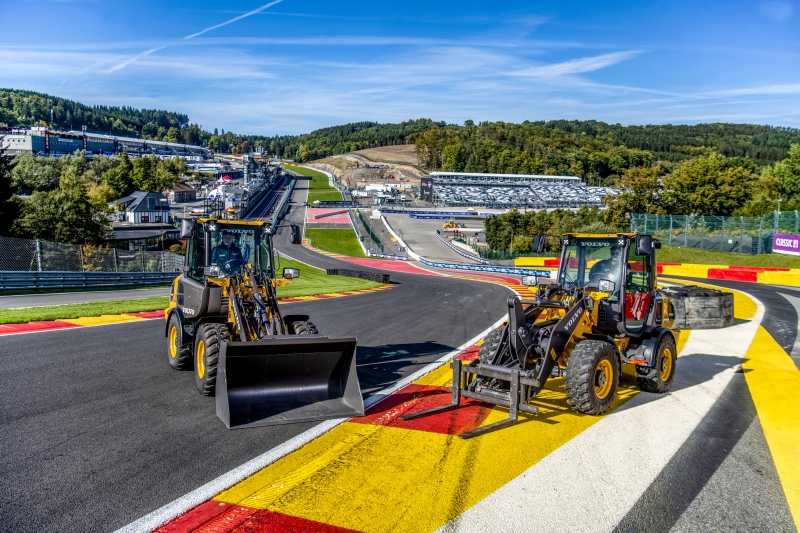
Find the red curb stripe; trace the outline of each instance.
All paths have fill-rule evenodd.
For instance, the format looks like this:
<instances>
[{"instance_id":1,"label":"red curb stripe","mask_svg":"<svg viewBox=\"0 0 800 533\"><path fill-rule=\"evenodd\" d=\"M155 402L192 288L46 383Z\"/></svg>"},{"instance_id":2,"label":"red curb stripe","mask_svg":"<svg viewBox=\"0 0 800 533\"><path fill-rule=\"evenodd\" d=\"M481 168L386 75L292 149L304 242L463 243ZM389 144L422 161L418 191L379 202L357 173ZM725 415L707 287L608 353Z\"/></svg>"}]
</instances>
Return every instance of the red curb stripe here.
<instances>
[{"instance_id":1,"label":"red curb stripe","mask_svg":"<svg viewBox=\"0 0 800 533\"><path fill-rule=\"evenodd\" d=\"M232 504L217 501L212 499L197 506L166 524L156 529L154 533L187 533L193 531L204 524L231 508Z\"/></svg>"},{"instance_id":2,"label":"red curb stripe","mask_svg":"<svg viewBox=\"0 0 800 533\"><path fill-rule=\"evenodd\" d=\"M758 272L756 271L741 270L721 269L708 269L708 273L707 278L710 279L729 280L747 282L758 282Z\"/></svg>"},{"instance_id":3,"label":"red curb stripe","mask_svg":"<svg viewBox=\"0 0 800 533\"><path fill-rule=\"evenodd\" d=\"M152 319L157 318L164 318L164 310L157 311L150 311L131 313L124 313L122 314L144 318Z\"/></svg>"},{"instance_id":4,"label":"red curb stripe","mask_svg":"<svg viewBox=\"0 0 800 533\"><path fill-rule=\"evenodd\" d=\"M236 533L283 533L287 532L296 533L360 533L355 530L343 528L267 510L263 510L256 513L235 530Z\"/></svg>"},{"instance_id":5,"label":"red curb stripe","mask_svg":"<svg viewBox=\"0 0 800 533\"><path fill-rule=\"evenodd\" d=\"M81 327L79 325L58 321L38 321L19 324L8 324L0 325L0 335L6 334L42 331Z\"/></svg>"},{"instance_id":6,"label":"red curb stripe","mask_svg":"<svg viewBox=\"0 0 800 533\"><path fill-rule=\"evenodd\" d=\"M384 426L450 435L458 435L478 428L491 412L492 408L489 404L471 399L463 399L460 408L433 415L407 421L398 418L407 413L416 412L450 403L452 395L450 387L425 386L412 384L403 388L368 411L364 417L354 418L350 422Z\"/></svg>"},{"instance_id":7,"label":"red curb stripe","mask_svg":"<svg viewBox=\"0 0 800 533\"><path fill-rule=\"evenodd\" d=\"M259 511L256 509L239 505L227 507L224 512L214 517L210 520L194 530L194 533L230 533Z\"/></svg>"}]
</instances>

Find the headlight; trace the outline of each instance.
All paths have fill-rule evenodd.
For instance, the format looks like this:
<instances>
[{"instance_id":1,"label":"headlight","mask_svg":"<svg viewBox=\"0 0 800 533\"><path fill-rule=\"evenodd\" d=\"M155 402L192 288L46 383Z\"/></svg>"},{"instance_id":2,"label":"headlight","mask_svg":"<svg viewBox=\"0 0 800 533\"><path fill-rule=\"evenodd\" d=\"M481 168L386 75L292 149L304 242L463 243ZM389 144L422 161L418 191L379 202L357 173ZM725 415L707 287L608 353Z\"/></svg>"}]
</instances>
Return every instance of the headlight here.
<instances>
[{"instance_id":1,"label":"headlight","mask_svg":"<svg viewBox=\"0 0 800 533\"><path fill-rule=\"evenodd\" d=\"M213 278L216 277L220 277L220 270L219 266L209 266L204 268L204 276Z\"/></svg>"}]
</instances>

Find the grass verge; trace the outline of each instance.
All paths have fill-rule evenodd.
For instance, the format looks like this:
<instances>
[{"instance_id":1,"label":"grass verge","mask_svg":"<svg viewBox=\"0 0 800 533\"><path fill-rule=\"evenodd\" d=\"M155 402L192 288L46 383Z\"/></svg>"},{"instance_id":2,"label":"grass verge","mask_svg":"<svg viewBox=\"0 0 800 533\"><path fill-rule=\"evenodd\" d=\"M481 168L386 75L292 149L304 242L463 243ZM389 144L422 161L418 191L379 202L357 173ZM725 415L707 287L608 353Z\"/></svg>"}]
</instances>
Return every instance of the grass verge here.
<instances>
[{"instance_id":1,"label":"grass verge","mask_svg":"<svg viewBox=\"0 0 800 533\"><path fill-rule=\"evenodd\" d=\"M324 271L296 261L281 259L281 269L285 267L296 268L301 271L301 276L293 280L291 284L277 288L278 298L286 298L330 293L372 288L383 285L379 283L361 279L342 276L328 276Z\"/></svg>"},{"instance_id":2,"label":"grass verge","mask_svg":"<svg viewBox=\"0 0 800 533\"><path fill-rule=\"evenodd\" d=\"M121 300L75 304L11 309L0 309L0 324L21 323L36 321L40 321L98 316L161 310L166 309L169 297L152 297L133 300Z\"/></svg>"},{"instance_id":3,"label":"grass verge","mask_svg":"<svg viewBox=\"0 0 800 533\"><path fill-rule=\"evenodd\" d=\"M740 255L728 253L694 249L667 245L663 245L661 249L656 252L657 260L661 262L723 265L736 266L773 267L784 268L800 268L800 257L780 254Z\"/></svg>"},{"instance_id":4,"label":"grass verge","mask_svg":"<svg viewBox=\"0 0 800 533\"><path fill-rule=\"evenodd\" d=\"M351 229L306 229L306 236L310 239L313 246L322 250L352 257L364 258L365 256L353 230Z\"/></svg>"},{"instance_id":5,"label":"grass verge","mask_svg":"<svg viewBox=\"0 0 800 533\"><path fill-rule=\"evenodd\" d=\"M342 201L342 196L340 192L334 189L324 190L317 189L313 189L308 191L308 198L307 202L309 206L313 206L313 201Z\"/></svg>"},{"instance_id":6,"label":"grass verge","mask_svg":"<svg viewBox=\"0 0 800 533\"><path fill-rule=\"evenodd\" d=\"M286 169L306 177L310 177L309 189L334 189L329 185L328 176L322 172L303 167L295 167L293 166Z\"/></svg>"}]
</instances>

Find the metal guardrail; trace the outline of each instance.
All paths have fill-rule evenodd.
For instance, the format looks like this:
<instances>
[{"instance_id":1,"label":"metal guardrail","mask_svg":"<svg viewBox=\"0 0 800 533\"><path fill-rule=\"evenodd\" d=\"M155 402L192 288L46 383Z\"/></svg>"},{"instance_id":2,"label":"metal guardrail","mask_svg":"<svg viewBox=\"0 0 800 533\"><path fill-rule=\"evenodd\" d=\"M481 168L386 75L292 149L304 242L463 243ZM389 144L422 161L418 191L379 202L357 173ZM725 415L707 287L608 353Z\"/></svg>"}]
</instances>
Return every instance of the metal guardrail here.
<instances>
[{"instance_id":1,"label":"metal guardrail","mask_svg":"<svg viewBox=\"0 0 800 533\"><path fill-rule=\"evenodd\" d=\"M357 215L362 222L369 235L380 251L381 253L385 252L383 243L379 237L374 233L369 224L368 224L359 210L356 210Z\"/></svg>"},{"instance_id":2,"label":"metal guardrail","mask_svg":"<svg viewBox=\"0 0 800 533\"><path fill-rule=\"evenodd\" d=\"M0 292L20 291L42 289L69 289L110 287L121 288L169 285L180 273L176 272L81 272L59 271L0 271Z\"/></svg>"},{"instance_id":3,"label":"metal guardrail","mask_svg":"<svg viewBox=\"0 0 800 533\"><path fill-rule=\"evenodd\" d=\"M451 249L460 255L469 259L473 260L482 264L489 264L489 261L472 254L470 254L454 245L442 236L442 231L437 228L436 233L438 238L446 245Z\"/></svg>"}]
</instances>

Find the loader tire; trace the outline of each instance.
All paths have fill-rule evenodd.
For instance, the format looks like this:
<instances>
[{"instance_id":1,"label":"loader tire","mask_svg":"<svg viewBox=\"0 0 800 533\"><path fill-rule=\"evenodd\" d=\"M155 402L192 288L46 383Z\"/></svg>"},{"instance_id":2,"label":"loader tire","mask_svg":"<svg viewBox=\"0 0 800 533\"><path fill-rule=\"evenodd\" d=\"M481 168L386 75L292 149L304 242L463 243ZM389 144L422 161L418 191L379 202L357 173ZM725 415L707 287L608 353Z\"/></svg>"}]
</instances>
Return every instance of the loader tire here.
<instances>
[{"instance_id":1,"label":"loader tire","mask_svg":"<svg viewBox=\"0 0 800 533\"><path fill-rule=\"evenodd\" d=\"M198 327L197 339L195 343L194 360L196 385L200 393L205 396L214 396L218 361L220 349L220 342L226 342L230 340L230 335L227 326L223 324L204 324Z\"/></svg>"},{"instance_id":2,"label":"loader tire","mask_svg":"<svg viewBox=\"0 0 800 533\"><path fill-rule=\"evenodd\" d=\"M192 350L191 343L183 347L178 344L180 329L180 325L178 320L174 314L170 318L168 325L168 361L170 366L176 370L187 370L192 368Z\"/></svg>"},{"instance_id":3,"label":"loader tire","mask_svg":"<svg viewBox=\"0 0 800 533\"><path fill-rule=\"evenodd\" d=\"M636 369L637 373L637 381L640 389L646 392L661 393L665 393L669 391L674 378L676 366L676 348L674 340L671 335L666 334L661 340L658 345L656 352L656 367L648 367L637 365Z\"/></svg>"},{"instance_id":4,"label":"loader tire","mask_svg":"<svg viewBox=\"0 0 800 533\"><path fill-rule=\"evenodd\" d=\"M575 411L586 414L599 415L608 410L614 399L620 375L620 366L615 347L608 343L598 340L586 339L578 343L573 350L568 360L565 376L565 386L566 396L569 404Z\"/></svg>"},{"instance_id":5,"label":"loader tire","mask_svg":"<svg viewBox=\"0 0 800 533\"><path fill-rule=\"evenodd\" d=\"M308 321L297 321L292 324L292 334L298 335L311 334L318 334L318 331L316 327L312 322Z\"/></svg>"},{"instance_id":6,"label":"loader tire","mask_svg":"<svg viewBox=\"0 0 800 533\"><path fill-rule=\"evenodd\" d=\"M500 343L503 332L503 328L498 328L488 333L484 339L478 355L480 363L491 364L491 359Z\"/></svg>"}]
</instances>

